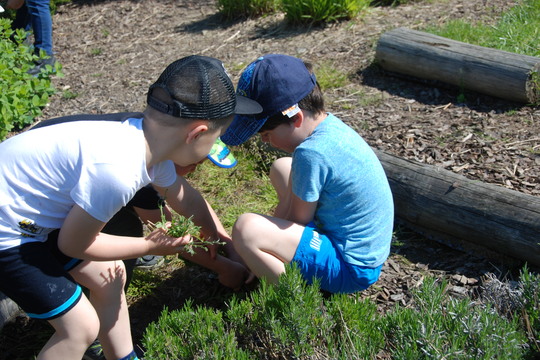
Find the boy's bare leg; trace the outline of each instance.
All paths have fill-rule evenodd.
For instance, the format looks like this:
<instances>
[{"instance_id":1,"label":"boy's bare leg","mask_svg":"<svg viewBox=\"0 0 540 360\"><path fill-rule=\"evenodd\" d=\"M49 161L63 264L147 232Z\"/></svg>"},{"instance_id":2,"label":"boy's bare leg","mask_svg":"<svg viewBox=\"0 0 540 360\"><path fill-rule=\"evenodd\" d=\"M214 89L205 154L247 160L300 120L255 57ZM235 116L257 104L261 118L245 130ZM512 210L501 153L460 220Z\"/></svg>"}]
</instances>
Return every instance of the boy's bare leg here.
<instances>
[{"instance_id":1,"label":"boy's bare leg","mask_svg":"<svg viewBox=\"0 0 540 360\"><path fill-rule=\"evenodd\" d=\"M90 301L94 307L100 321L100 327L98 337L103 348L104 354L107 359L116 359L121 358L129 354L133 349L130 326L128 308L124 291L124 287L126 279L126 272L122 261L114 261L102 262L86 261L70 272L73 277L82 285L88 288L90 292Z\"/></svg>"},{"instance_id":2,"label":"boy's bare leg","mask_svg":"<svg viewBox=\"0 0 540 360\"><path fill-rule=\"evenodd\" d=\"M99 320L94 309L86 297L83 295L78 303L70 310L65 314L48 322L55 328L55 332L48 341L37 356L37 360L79 359L81 359L88 346L92 343L98 334L99 326Z\"/></svg>"},{"instance_id":3,"label":"boy's bare leg","mask_svg":"<svg viewBox=\"0 0 540 360\"><path fill-rule=\"evenodd\" d=\"M282 219L250 213L240 215L233 228L233 243L237 251L242 257L249 268L258 277L264 277L271 283L276 283L280 274L285 272L284 264L292 261L304 230L304 227L295 223Z\"/></svg>"}]
</instances>

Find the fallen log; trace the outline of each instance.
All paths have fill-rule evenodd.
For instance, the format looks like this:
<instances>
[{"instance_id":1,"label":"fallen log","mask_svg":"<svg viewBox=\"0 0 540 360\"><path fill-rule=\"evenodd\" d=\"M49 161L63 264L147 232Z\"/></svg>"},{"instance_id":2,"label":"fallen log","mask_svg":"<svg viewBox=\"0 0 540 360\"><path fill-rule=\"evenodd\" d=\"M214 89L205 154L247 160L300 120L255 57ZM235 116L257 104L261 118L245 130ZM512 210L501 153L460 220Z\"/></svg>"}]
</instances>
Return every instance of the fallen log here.
<instances>
[{"instance_id":1,"label":"fallen log","mask_svg":"<svg viewBox=\"0 0 540 360\"><path fill-rule=\"evenodd\" d=\"M433 166L404 159L376 150L377 155L381 161L388 177L394 198L396 220L432 239L466 250L483 251L483 255L491 256L497 254L504 258L514 259L521 263L525 262L540 267L540 198L508 189L492 184L471 180L461 175Z\"/></svg>"},{"instance_id":2,"label":"fallen log","mask_svg":"<svg viewBox=\"0 0 540 360\"><path fill-rule=\"evenodd\" d=\"M427 33L404 28L397 28L383 34L378 41L375 58L382 68L389 71L424 79L442 81L466 89L508 100L524 103L540 104L540 58L524 55L463 43Z\"/></svg>"}]
</instances>

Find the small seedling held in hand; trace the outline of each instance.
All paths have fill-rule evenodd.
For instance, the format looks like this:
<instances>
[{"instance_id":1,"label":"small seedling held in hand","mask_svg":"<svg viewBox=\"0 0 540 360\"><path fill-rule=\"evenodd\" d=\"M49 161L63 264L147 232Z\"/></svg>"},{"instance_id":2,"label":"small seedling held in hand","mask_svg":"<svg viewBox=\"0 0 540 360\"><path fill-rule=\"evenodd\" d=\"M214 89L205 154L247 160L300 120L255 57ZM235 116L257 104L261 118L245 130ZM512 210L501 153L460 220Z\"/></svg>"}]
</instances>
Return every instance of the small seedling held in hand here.
<instances>
[{"instance_id":1,"label":"small seedling held in hand","mask_svg":"<svg viewBox=\"0 0 540 360\"><path fill-rule=\"evenodd\" d=\"M225 244L218 239L216 240L207 240L200 238L200 226L196 226L193 222L191 217L187 218L171 210L172 218L169 225L163 210L163 205L160 205L161 217L161 221L149 225L154 229L160 228L165 230L168 236L178 238L189 234L192 241L184 246L184 250L191 255L195 255L195 249L199 248L208 251L207 245L220 245Z\"/></svg>"}]
</instances>

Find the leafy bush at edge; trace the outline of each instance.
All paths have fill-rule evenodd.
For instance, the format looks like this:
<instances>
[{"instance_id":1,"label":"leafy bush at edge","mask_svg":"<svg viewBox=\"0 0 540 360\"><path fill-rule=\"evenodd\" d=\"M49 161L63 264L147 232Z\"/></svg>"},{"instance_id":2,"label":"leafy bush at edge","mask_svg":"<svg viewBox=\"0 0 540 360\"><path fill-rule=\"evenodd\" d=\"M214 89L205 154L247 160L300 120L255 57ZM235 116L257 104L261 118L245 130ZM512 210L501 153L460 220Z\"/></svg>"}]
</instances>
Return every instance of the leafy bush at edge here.
<instances>
[{"instance_id":1,"label":"leafy bush at edge","mask_svg":"<svg viewBox=\"0 0 540 360\"><path fill-rule=\"evenodd\" d=\"M4 18L0 18L0 141L4 140L10 131L19 130L33 123L35 118L41 114L41 110L47 103L50 96L56 92L51 83L50 77L54 72L59 76L60 65L48 66L36 77L32 76L26 72L33 66L33 61L39 59L33 53L29 47L23 44L25 34L21 29L15 33L11 28L11 20ZM15 41L11 40L12 35Z\"/></svg>"}]
</instances>

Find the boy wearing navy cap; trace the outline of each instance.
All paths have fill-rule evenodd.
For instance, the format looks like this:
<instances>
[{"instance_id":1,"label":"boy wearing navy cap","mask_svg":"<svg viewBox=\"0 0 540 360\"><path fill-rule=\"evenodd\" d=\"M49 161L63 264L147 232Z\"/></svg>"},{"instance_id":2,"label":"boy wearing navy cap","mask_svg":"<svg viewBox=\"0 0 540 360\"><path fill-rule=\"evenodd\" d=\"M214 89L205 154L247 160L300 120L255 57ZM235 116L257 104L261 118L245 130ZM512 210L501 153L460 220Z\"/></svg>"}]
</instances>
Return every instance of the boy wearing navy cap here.
<instances>
[{"instance_id":1,"label":"boy wearing navy cap","mask_svg":"<svg viewBox=\"0 0 540 360\"><path fill-rule=\"evenodd\" d=\"M124 291L125 269L121 259L137 258L146 254L165 255L179 253L191 239L189 235L173 239L161 228L144 237L127 237L102 233L103 227L140 189L151 183L174 211L191 218L201 229L201 236L206 240L217 241L223 233L215 214L201 195L176 173L175 166L188 167L204 159L209 153L216 140L233 120L234 114L256 114L262 109L255 101L236 95L231 81L219 60L202 56L188 56L169 65L148 91L148 105L142 116L132 116L123 121L78 121L46 126L19 134L0 143L0 291L16 302L30 317L47 320L56 331L38 354L37 359L81 359L88 346L98 337L107 359L137 360L132 343L127 305ZM216 249L213 245L209 250L210 257L217 259ZM82 293L81 285L89 289L90 299Z\"/></svg>"},{"instance_id":2,"label":"boy wearing navy cap","mask_svg":"<svg viewBox=\"0 0 540 360\"><path fill-rule=\"evenodd\" d=\"M252 116L238 115L221 139L227 145L240 145L258 131L264 141L279 149L292 153L292 157L276 159L270 170L270 178L278 194L279 202L273 217L250 213L241 215L233 227L233 244L255 276L264 277L274 284L285 270L285 264L296 263L308 284L317 278L323 290L333 293L350 293L366 289L378 279L383 264L389 254L393 225L393 201L388 182L381 164L372 150L359 134L331 113L325 113L323 95L309 66L299 59L287 55L271 54L258 59L244 69L238 84L237 93L257 101L264 107L262 113Z\"/></svg>"}]
</instances>

